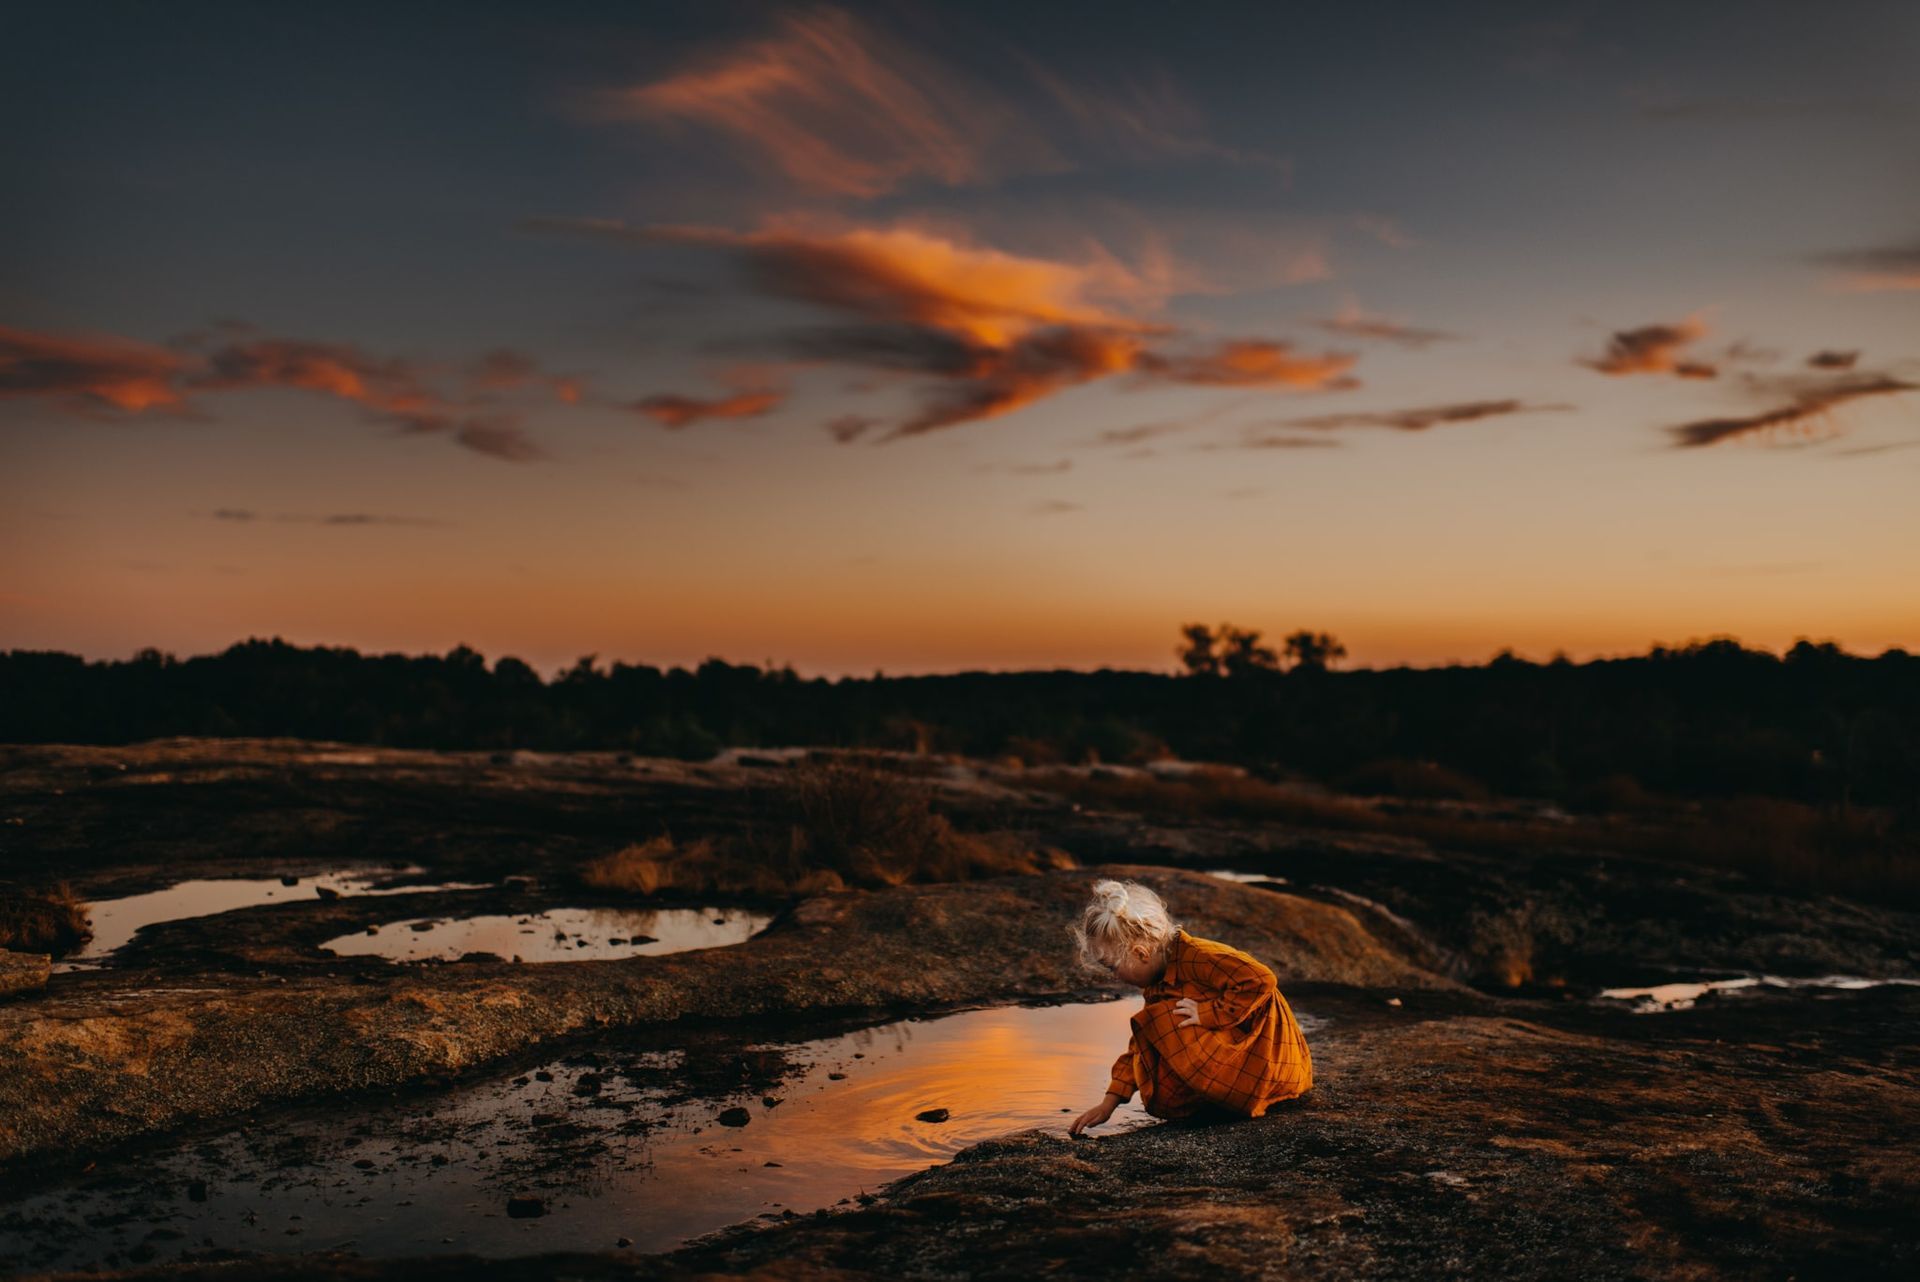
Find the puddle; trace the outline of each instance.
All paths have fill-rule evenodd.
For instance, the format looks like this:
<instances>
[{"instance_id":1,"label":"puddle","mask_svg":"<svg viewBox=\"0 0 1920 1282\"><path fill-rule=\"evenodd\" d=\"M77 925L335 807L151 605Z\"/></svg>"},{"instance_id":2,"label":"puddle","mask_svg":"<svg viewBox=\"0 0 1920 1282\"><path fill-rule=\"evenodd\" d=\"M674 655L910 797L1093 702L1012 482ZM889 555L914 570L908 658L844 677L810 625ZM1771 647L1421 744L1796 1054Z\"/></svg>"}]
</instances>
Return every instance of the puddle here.
<instances>
[{"instance_id":1,"label":"puddle","mask_svg":"<svg viewBox=\"0 0 1920 1282\"><path fill-rule=\"evenodd\" d=\"M1690 1009L1703 997L1746 990L1827 988L1845 990L1856 990L1888 985L1920 986L1920 979L1905 978L1881 979L1841 976L1805 978L1787 978L1768 975L1749 975L1719 980L1669 983L1640 988L1617 988L1602 990L1598 995L1601 999L1633 1002L1633 1013L1656 1013Z\"/></svg>"},{"instance_id":2,"label":"puddle","mask_svg":"<svg viewBox=\"0 0 1920 1282\"><path fill-rule=\"evenodd\" d=\"M662 954L733 945L743 942L771 922L771 916L721 906L684 909L558 908L530 914L486 915L455 919L421 918L383 924L374 935L362 931L340 936L320 946L337 955L378 956L397 961L452 960L476 951L527 963L601 959Z\"/></svg>"},{"instance_id":3,"label":"puddle","mask_svg":"<svg viewBox=\"0 0 1920 1282\"><path fill-rule=\"evenodd\" d=\"M1247 884L1289 885L1289 880L1283 877L1226 869L1209 869L1202 871L1204 875Z\"/></svg>"},{"instance_id":4,"label":"puddle","mask_svg":"<svg viewBox=\"0 0 1920 1282\"><path fill-rule=\"evenodd\" d=\"M349 870L294 878L210 879L184 881L160 890L89 904L94 937L84 950L55 965L56 971L97 965L128 942L142 928L160 923L197 918L273 903L316 899L322 888L344 897L489 888L487 883L451 883L391 886L384 883L426 871L418 867L384 867Z\"/></svg>"},{"instance_id":5,"label":"puddle","mask_svg":"<svg viewBox=\"0 0 1920 1282\"><path fill-rule=\"evenodd\" d=\"M999 1008L889 1024L811 1042L731 1043L642 1052L611 1047L418 1103L295 1119L196 1141L144 1157L121 1178L96 1175L0 1206L0 1271L90 1268L214 1251L290 1253L338 1249L378 1258L462 1252L496 1257L546 1250L607 1250L629 1237L636 1252L664 1251L725 1225L830 1207L996 1135L1036 1127L1060 1128L1099 1100L1139 999L1041 1008ZM741 1082L730 1094L688 1101L683 1083L697 1077ZM1153 1122L1135 1102L1124 1105L1098 1135ZM539 1197L546 1212L534 1219L509 1216L508 1197ZM918 1120L935 1108L948 1110L944 1123ZM1310 1032L1323 1022L1301 1015Z\"/></svg>"}]
</instances>

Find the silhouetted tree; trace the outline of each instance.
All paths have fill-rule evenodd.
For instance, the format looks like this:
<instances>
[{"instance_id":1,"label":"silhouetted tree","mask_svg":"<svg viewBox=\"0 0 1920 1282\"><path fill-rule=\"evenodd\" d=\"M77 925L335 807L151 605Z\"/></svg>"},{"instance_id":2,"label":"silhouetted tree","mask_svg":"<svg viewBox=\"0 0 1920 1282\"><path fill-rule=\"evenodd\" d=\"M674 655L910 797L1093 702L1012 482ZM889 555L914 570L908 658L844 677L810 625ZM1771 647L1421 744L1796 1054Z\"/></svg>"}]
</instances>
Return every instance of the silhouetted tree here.
<instances>
[{"instance_id":1,"label":"silhouetted tree","mask_svg":"<svg viewBox=\"0 0 1920 1282\"><path fill-rule=\"evenodd\" d=\"M1221 671L1221 661L1215 650L1216 643L1212 630L1206 624L1192 623L1180 626L1184 643L1175 650L1190 676L1218 676Z\"/></svg>"},{"instance_id":2,"label":"silhouetted tree","mask_svg":"<svg viewBox=\"0 0 1920 1282\"><path fill-rule=\"evenodd\" d=\"M1259 644L1261 633L1257 630L1246 630L1223 624L1217 635L1217 642L1220 652L1220 666L1228 677L1244 677L1256 672L1279 670L1279 657L1273 649Z\"/></svg>"},{"instance_id":3,"label":"silhouetted tree","mask_svg":"<svg viewBox=\"0 0 1920 1282\"><path fill-rule=\"evenodd\" d=\"M1347 649L1329 633L1300 630L1288 635L1284 642L1284 653L1292 662L1292 667L1316 670L1326 670L1337 660L1347 655Z\"/></svg>"}]
</instances>

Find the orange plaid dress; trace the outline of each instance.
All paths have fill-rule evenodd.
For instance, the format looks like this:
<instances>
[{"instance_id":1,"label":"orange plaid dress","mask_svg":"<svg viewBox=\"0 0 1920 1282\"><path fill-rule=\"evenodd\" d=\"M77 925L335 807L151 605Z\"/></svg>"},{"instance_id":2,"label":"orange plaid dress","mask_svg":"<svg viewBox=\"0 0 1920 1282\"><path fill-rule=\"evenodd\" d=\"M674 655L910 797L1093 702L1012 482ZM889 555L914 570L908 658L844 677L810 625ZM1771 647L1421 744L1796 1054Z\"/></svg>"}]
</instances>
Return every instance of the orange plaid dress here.
<instances>
[{"instance_id":1,"label":"orange plaid dress","mask_svg":"<svg viewBox=\"0 0 1920 1282\"><path fill-rule=\"evenodd\" d=\"M1187 1118L1209 1104L1251 1117L1262 1116L1271 1105L1302 1094L1312 1086L1311 1059L1305 1038L1270 969L1245 952L1177 930L1168 943L1166 972L1144 991L1144 1007L1130 1018L1133 1031L1127 1048L1113 1064L1109 1091L1125 1100L1138 1089L1144 1108L1155 1117ZM1199 1002L1199 1024L1180 1026L1182 1015L1174 1003L1188 996Z\"/></svg>"}]
</instances>

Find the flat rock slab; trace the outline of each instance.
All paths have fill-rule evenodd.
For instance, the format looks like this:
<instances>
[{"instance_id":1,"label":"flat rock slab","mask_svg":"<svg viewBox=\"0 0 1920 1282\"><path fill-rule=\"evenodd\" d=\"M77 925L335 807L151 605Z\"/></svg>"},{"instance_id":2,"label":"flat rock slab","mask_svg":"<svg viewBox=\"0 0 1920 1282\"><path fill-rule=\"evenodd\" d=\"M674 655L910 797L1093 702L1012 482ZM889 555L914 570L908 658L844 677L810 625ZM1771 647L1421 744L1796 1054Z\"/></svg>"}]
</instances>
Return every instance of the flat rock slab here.
<instances>
[{"instance_id":1,"label":"flat rock slab","mask_svg":"<svg viewBox=\"0 0 1920 1282\"><path fill-rule=\"evenodd\" d=\"M50 956L43 954L29 954L0 949L0 997L44 988L50 976Z\"/></svg>"},{"instance_id":2,"label":"flat rock slab","mask_svg":"<svg viewBox=\"0 0 1920 1282\"><path fill-rule=\"evenodd\" d=\"M748 1278L770 1279L921 1278L1226 1279L1463 1277L1529 1279L1913 1278L1920 1266L1911 1213L1920 1196L1920 993L1891 987L1818 1002L1691 1012L1683 1020L1510 1002L1492 1016L1436 994L1430 1018L1387 1007L1367 993L1315 1004L1330 1021L1315 1041L1316 1087L1261 1119L1205 1126L1174 1123L1074 1142L1055 1132L1024 1132L989 1142L828 1214L724 1231L671 1255L593 1254L376 1260L333 1254L187 1264L106 1276L260 1282L297 1279Z\"/></svg>"},{"instance_id":3,"label":"flat rock slab","mask_svg":"<svg viewBox=\"0 0 1920 1282\"><path fill-rule=\"evenodd\" d=\"M1118 867L824 896L803 901L777 926L737 947L615 961L403 967L376 984L324 976L169 975L161 985L137 973L62 976L40 997L0 1004L0 1174L38 1157L73 1158L118 1142L270 1105L429 1081L496 1062L547 1042L688 1019L753 1019L760 1035L775 1021L920 1012L1119 991L1115 985L1077 966L1067 932L1098 875L1130 876L1159 888L1191 930L1241 946L1272 966L1282 983L1460 990L1384 944L1343 907L1175 870Z\"/></svg>"}]
</instances>

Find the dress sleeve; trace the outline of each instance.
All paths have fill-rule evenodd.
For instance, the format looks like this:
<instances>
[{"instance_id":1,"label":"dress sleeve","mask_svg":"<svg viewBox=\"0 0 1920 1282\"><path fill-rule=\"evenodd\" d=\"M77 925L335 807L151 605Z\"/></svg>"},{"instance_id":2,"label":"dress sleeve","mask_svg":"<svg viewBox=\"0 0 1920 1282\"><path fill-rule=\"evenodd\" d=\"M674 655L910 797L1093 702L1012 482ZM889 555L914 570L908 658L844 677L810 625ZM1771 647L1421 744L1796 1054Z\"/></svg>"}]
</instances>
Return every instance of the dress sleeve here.
<instances>
[{"instance_id":1,"label":"dress sleeve","mask_svg":"<svg viewBox=\"0 0 1920 1282\"><path fill-rule=\"evenodd\" d=\"M1224 1028L1240 1023L1262 1001L1278 991L1275 974L1262 963L1240 952L1208 952L1198 960L1193 979L1214 993L1201 1008L1201 1024L1210 1028Z\"/></svg>"},{"instance_id":2,"label":"dress sleeve","mask_svg":"<svg viewBox=\"0 0 1920 1282\"><path fill-rule=\"evenodd\" d=\"M1130 1036L1128 1046L1115 1061L1110 1072L1110 1082L1107 1088L1108 1093L1119 1096L1123 1102L1131 1098L1137 1087L1133 1065L1134 1061L1135 1043L1134 1038Z\"/></svg>"}]
</instances>

